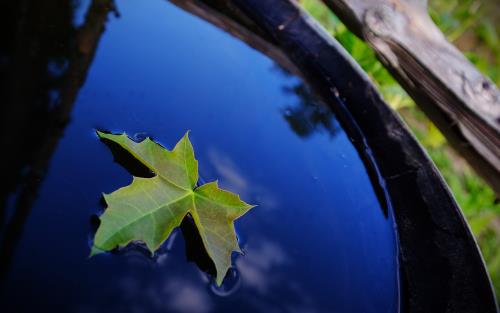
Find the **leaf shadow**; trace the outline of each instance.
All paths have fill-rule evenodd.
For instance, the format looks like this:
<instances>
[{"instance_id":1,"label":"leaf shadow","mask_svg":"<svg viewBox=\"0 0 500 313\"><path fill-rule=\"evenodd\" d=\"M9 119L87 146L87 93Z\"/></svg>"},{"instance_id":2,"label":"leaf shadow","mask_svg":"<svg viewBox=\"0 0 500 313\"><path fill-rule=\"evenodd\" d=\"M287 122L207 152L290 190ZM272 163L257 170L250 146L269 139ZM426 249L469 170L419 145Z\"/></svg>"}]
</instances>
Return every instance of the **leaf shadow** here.
<instances>
[{"instance_id":1,"label":"leaf shadow","mask_svg":"<svg viewBox=\"0 0 500 313\"><path fill-rule=\"evenodd\" d=\"M200 270L209 274L214 277L216 276L216 269L215 265L205 249L202 239L191 216L187 215L183 220L180 226L181 231L184 238L185 244L186 257L187 261L194 262L198 266Z\"/></svg>"},{"instance_id":2,"label":"leaf shadow","mask_svg":"<svg viewBox=\"0 0 500 313\"><path fill-rule=\"evenodd\" d=\"M118 144L110 140L103 138L99 139L109 148L114 158L114 161L120 165L132 175L137 177L150 178L154 177L155 173L153 172L147 167L140 162Z\"/></svg>"}]
</instances>

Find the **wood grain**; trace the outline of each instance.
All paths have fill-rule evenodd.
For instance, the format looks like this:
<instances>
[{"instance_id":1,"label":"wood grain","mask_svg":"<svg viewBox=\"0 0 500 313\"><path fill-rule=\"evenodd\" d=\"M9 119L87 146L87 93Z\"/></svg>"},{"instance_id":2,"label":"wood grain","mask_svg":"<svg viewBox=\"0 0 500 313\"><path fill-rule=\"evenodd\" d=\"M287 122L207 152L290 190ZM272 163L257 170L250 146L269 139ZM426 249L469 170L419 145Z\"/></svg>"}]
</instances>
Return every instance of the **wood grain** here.
<instances>
[{"instance_id":1,"label":"wood grain","mask_svg":"<svg viewBox=\"0 0 500 313\"><path fill-rule=\"evenodd\" d=\"M491 186L500 195L500 92L495 84L477 70L462 54L458 49L448 42L444 35L432 21L427 12L427 0L325 0L324 1L356 35L365 40L374 50L379 58L408 93L445 135L451 144Z\"/></svg>"}]
</instances>

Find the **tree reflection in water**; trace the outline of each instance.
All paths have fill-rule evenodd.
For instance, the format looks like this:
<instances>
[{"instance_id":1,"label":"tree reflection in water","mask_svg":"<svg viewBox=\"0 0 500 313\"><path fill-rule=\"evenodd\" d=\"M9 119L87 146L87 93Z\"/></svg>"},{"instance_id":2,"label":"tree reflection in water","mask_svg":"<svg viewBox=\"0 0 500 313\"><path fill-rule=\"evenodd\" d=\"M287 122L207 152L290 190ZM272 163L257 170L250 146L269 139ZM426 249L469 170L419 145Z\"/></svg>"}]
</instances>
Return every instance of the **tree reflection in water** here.
<instances>
[{"instance_id":1,"label":"tree reflection in water","mask_svg":"<svg viewBox=\"0 0 500 313\"><path fill-rule=\"evenodd\" d=\"M291 129L301 138L306 138L317 132L325 132L333 138L341 129L339 124L330 108L320 102L309 87L301 81L296 81L295 84L283 87L285 92L294 95L299 99L298 103L291 105L287 105L283 108L282 113L283 117L288 123ZM276 69L284 75L292 77L292 74L282 67L276 64Z\"/></svg>"},{"instance_id":2,"label":"tree reflection in water","mask_svg":"<svg viewBox=\"0 0 500 313\"><path fill-rule=\"evenodd\" d=\"M0 77L2 81L0 92L2 104L0 143L4 152L1 167L1 172L7 185L0 193L0 280L4 278L33 203L37 197L37 192L43 180L53 154L68 122L79 91L85 80L110 12L116 12L113 0L94 0L89 4L82 26L75 26L74 21L79 2L70 0L46 1L24 1L3 1L0 5ZM13 212L5 212L7 203L13 197Z\"/></svg>"}]
</instances>

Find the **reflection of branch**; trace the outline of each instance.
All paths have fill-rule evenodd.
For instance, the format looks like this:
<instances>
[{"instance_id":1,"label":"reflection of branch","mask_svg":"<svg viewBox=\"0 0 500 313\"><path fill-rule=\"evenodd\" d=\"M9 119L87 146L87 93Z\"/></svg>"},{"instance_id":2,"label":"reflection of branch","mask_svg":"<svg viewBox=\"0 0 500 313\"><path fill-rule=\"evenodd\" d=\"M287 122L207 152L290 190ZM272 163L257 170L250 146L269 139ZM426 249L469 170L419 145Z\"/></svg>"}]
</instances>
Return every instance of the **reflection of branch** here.
<instances>
[{"instance_id":1,"label":"reflection of branch","mask_svg":"<svg viewBox=\"0 0 500 313\"><path fill-rule=\"evenodd\" d=\"M284 68L298 76L302 76L300 72L281 49L273 43L272 39L255 26L242 12L231 7L230 2L222 1L222 4L214 4L214 1L184 0L169 0L173 3L183 9L207 21L237 38L243 41L255 49L266 55L276 62ZM232 12L225 14L219 12Z\"/></svg>"},{"instance_id":2,"label":"reflection of branch","mask_svg":"<svg viewBox=\"0 0 500 313\"><path fill-rule=\"evenodd\" d=\"M57 115L64 120L68 118L73 107L80 88L85 81L90 66L92 62L101 36L105 29L105 25L108 19L108 13L113 12L118 14L113 0L94 0L87 13L85 22L78 31L76 37L76 46L71 58L65 84L64 84L60 94L60 103Z\"/></svg>"},{"instance_id":3,"label":"reflection of branch","mask_svg":"<svg viewBox=\"0 0 500 313\"><path fill-rule=\"evenodd\" d=\"M68 69L64 79L64 83L60 90L60 99L56 108L50 112L46 122L46 130L41 144L34 154L33 162L22 187L18 194L15 206L15 212L10 222L7 226L2 241L0 253L0 277L4 277L7 272L23 227L29 215L32 206L37 196L37 191L42 181L51 159L67 123L79 90L85 80L99 41L103 32L109 12L114 10L114 0L94 0L87 13L84 24L77 32L75 49L70 57Z\"/></svg>"},{"instance_id":4,"label":"reflection of branch","mask_svg":"<svg viewBox=\"0 0 500 313\"><path fill-rule=\"evenodd\" d=\"M286 107L283 113L283 117L288 123L292 130L300 137L304 138L308 137L314 133L323 130L327 131L330 136L333 137L340 131L340 126L337 122L331 109L326 106L321 104L316 98L308 86L301 82L299 84L285 88L286 92L293 94L298 98L299 102L295 105Z\"/></svg>"},{"instance_id":5,"label":"reflection of branch","mask_svg":"<svg viewBox=\"0 0 500 313\"><path fill-rule=\"evenodd\" d=\"M69 121L71 112L74 106L79 90L86 80L87 74L94 57L101 36L104 31L109 12L115 11L114 0L94 0L91 5L87 13L84 24L78 30L76 36L76 42L74 50L70 57L68 69L65 75L63 85L60 90L59 99L57 106L50 114L48 121L48 125L44 141L41 147L37 152L33 166L33 172L39 172L47 167L51 157L57 146L58 142L64 131L66 125Z\"/></svg>"}]
</instances>

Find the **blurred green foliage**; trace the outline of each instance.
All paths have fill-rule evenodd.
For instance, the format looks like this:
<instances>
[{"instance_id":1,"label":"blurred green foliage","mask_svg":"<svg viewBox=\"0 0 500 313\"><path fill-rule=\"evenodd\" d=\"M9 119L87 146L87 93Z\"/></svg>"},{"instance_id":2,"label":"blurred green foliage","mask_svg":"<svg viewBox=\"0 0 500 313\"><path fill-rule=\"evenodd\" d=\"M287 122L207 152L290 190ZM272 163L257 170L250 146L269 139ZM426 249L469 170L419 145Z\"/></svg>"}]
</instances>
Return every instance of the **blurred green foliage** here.
<instances>
[{"instance_id":1,"label":"blurred green foliage","mask_svg":"<svg viewBox=\"0 0 500 313\"><path fill-rule=\"evenodd\" d=\"M494 193L450 147L439 131L415 105L411 99L376 58L372 49L364 42L352 34L340 20L319 0L300 0L301 4L337 39L369 75L391 107L399 112L439 169L461 207L480 246L499 299L500 295L500 203ZM494 0L434 0L429 3L429 14L450 41L457 45L477 68L492 79L498 86L500 82L500 66L499 25L495 25L494 20L500 17L500 9Z\"/></svg>"}]
</instances>

